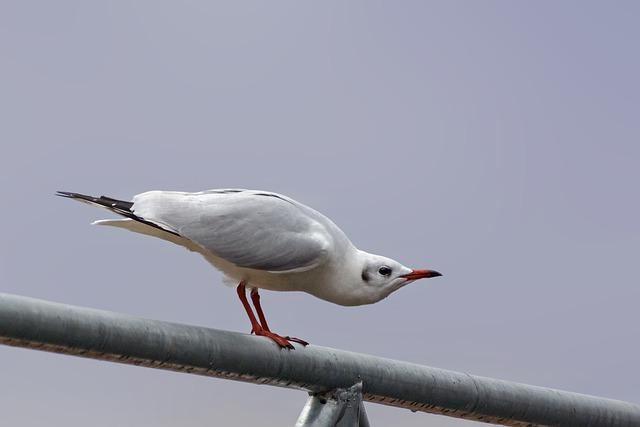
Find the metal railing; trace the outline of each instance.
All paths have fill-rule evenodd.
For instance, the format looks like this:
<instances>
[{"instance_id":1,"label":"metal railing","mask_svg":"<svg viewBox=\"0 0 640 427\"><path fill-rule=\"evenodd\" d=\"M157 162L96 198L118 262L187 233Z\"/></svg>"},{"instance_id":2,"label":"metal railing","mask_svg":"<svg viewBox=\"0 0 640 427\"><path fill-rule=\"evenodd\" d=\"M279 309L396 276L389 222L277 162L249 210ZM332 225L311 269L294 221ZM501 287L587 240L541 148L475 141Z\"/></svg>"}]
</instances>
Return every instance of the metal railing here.
<instances>
[{"instance_id":1,"label":"metal railing","mask_svg":"<svg viewBox=\"0 0 640 427\"><path fill-rule=\"evenodd\" d=\"M297 422L296 426L368 426L362 400L419 411L504 425L621 426L640 427L640 406L631 403L488 378L340 350L311 345L291 351L281 349L268 339L244 334L201 327L138 318L126 315L0 293L0 343L9 345L134 365L268 385L293 388L310 392L310 397Z\"/></svg>"}]
</instances>

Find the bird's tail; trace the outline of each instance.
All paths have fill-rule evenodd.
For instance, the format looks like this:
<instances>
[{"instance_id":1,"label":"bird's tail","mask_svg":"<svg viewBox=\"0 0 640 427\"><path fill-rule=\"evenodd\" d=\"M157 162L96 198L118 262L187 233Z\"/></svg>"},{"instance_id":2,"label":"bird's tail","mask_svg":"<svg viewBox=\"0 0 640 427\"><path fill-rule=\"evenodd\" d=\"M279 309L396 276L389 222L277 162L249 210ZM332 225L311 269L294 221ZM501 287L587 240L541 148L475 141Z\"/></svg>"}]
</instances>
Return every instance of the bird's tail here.
<instances>
[{"instance_id":1,"label":"bird's tail","mask_svg":"<svg viewBox=\"0 0 640 427\"><path fill-rule=\"evenodd\" d=\"M57 191L56 195L105 208L117 214L136 221L167 232L178 236L178 234L170 230L164 228L135 214L133 210L133 202L125 201L120 200L105 196L96 197L72 192Z\"/></svg>"}]
</instances>

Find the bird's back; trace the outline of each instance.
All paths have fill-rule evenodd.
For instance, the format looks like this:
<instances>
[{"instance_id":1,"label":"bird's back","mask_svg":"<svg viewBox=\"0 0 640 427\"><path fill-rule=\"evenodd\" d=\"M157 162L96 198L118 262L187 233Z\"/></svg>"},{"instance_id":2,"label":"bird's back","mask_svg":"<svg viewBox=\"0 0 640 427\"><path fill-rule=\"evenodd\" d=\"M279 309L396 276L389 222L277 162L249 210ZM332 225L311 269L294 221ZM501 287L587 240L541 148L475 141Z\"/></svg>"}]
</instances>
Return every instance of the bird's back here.
<instances>
[{"instance_id":1,"label":"bird's back","mask_svg":"<svg viewBox=\"0 0 640 427\"><path fill-rule=\"evenodd\" d=\"M312 268L325 260L328 253L353 246L344 233L329 219L315 210L286 196L271 192L250 190L222 189L193 193L166 191L151 191L134 196L132 209L135 214L164 228L187 238L202 246L216 255L240 267L274 271L304 270Z\"/></svg>"}]
</instances>

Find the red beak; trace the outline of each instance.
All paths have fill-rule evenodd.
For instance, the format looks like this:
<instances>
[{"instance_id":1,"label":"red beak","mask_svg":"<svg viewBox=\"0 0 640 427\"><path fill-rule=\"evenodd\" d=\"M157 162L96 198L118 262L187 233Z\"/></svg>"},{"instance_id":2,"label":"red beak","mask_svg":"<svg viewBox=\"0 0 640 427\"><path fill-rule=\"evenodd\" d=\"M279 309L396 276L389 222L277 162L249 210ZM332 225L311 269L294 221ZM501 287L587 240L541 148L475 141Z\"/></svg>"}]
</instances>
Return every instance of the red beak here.
<instances>
[{"instance_id":1,"label":"red beak","mask_svg":"<svg viewBox=\"0 0 640 427\"><path fill-rule=\"evenodd\" d=\"M422 269L414 269L413 271L407 274L399 276L408 280L415 280L424 278L428 278L442 276L442 274L434 270Z\"/></svg>"}]
</instances>

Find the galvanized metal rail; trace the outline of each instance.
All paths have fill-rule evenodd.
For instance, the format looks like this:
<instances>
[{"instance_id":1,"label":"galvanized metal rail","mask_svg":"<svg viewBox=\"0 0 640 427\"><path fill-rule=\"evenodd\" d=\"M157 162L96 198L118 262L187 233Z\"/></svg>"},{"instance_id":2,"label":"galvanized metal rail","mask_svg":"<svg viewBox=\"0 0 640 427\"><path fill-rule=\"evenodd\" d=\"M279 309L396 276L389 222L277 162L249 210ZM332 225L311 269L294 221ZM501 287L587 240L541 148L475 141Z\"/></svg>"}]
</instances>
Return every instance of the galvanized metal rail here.
<instances>
[{"instance_id":1,"label":"galvanized metal rail","mask_svg":"<svg viewBox=\"0 0 640 427\"><path fill-rule=\"evenodd\" d=\"M313 394L296 425L345 425L347 415L363 425L368 424L361 403L343 404L353 398L419 411L506 425L619 426L640 427L640 406L631 403L510 382L312 345L292 351L280 349L270 340L245 334L133 317L126 315L0 293L0 343L10 345L135 365L269 385L301 389ZM337 414L335 407L341 410L342 423L323 421ZM328 401L338 404L332 405L321 406Z\"/></svg>"}]
</instances>

